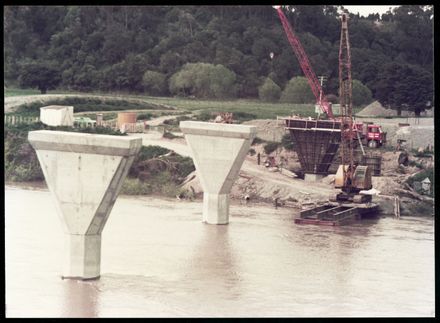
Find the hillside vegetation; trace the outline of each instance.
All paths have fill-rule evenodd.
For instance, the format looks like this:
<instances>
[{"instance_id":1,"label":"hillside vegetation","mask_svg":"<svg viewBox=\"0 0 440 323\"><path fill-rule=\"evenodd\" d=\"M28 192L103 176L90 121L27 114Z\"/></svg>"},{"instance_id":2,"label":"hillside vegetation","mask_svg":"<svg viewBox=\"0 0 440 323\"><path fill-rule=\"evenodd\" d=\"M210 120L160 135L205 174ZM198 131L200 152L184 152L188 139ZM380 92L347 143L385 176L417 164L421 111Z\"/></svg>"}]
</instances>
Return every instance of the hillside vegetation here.
<instances>
[{"instance_id":1,"label":"hillside vegetation","mask_svg":"<svg viewBox=\"0 0 440 323\"><path fill-rule=\"evenodd\" d=\"M39 89L42 93L59 87L73 91L119 91L157 96L180 96L202 98L259 98L268 102L287 98L292 103L313 103L313 97L292 95L285 92L290 81L303 75L297 60L287 40L276 12L271 6L5 6L4 31L5 78L7 87L17 85ZM399 6L383 15L373 14L365 18L350 14L349 27L352 56L352 74L360 94L353 93L353 99L362 101L376 99L392 107L422 110L433 105L432 93L433 75L433 6L412 6ZM340 27L336 6L324 5L302 6L283 6L286 14L302 43L316 74L328 76L324 87L327 94L338 95L338 58Z\"/></svg>"}]
</instances>

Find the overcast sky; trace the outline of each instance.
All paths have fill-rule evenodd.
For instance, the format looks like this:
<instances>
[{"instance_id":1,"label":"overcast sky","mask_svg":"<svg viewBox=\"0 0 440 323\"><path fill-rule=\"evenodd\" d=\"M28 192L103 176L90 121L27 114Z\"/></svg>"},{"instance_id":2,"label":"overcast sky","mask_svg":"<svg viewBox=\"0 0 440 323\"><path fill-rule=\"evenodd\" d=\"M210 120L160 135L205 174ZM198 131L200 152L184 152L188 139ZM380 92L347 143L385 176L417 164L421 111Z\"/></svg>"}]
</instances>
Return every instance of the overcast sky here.
<instances>
[{"instance_id":1,"label":"overcast sky","mask_svg":"<svg viewBox=\"0 0 440 323\"><path fill-rule=\"evenodd\" d=\"M349 9L347 10L351 13L356 14L359 12L360 16L362 16L366 17L371 13L378 13L381 15L387 12L390 7L392 8L399 7L396 5L356 5L358 6L352 5L344 5L344 8Z\"/></svg>"}]
</instances>

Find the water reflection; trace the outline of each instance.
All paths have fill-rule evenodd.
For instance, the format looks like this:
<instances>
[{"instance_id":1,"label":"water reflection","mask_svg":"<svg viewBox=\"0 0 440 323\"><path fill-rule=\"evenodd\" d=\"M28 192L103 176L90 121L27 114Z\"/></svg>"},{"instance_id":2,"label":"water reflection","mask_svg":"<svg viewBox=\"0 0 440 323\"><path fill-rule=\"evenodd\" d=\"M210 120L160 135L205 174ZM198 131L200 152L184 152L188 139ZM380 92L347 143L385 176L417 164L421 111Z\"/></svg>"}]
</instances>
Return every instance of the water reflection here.
<instances>
[{"instance_id":1,"label":"water reflection","mask_svg":"<svg viewBox=\"0 0 440 323\"><path fill-rule=\"evenodd\" d=\"M188 259L187 266L183 269L185 273L184 275L186 279L193 281L197 284L203 284L206 286L203 289L207 288L211 285L215 285L217 289L222 289L221 293L236 297L240 297L240 280L239 271L235 257L230 233L231 225L220 225L200 224L202 227L202 233L198 241L194 243L195 246Z\"/></svg>"},{"instance_id":2,"label":"water reflection","mask_svg":"<svg viewBox=\"0 0 440 323\"><path fill-rule=\"evenodd\" d=\"M65 311L62 314L63 317L74 317L78 318L87 317L98 317L99 296L100 294L97 285L97 281L85 281L66 279L62 281L63 289L63 294L64 296L62 309Z\"/></svg>"}]
</instances>

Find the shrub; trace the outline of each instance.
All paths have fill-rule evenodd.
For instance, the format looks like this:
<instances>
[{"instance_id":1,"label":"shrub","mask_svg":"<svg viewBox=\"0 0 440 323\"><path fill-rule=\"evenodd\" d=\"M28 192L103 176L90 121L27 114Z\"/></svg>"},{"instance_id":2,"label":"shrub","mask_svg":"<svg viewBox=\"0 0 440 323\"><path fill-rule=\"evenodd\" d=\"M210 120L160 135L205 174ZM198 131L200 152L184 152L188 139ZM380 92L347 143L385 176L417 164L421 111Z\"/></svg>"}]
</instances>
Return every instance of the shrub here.
<instances>
[{"instance_id":1,"label":"shrub","mask_svg":"<svg viewBox=\"0 0 440 323\"><path fill-rule=\"evenodd\" d=\"M284 90L281 95L280 102L298 103L315 103L315 98L306 78L302 77L293 77L287 84Z\"/></svg>"},{"instance_id":2,"label":"shrub","mask_svg":"<svg viewBox=\"0 0 440 323\"><path fill-rule=\"evenodd\" d=\"M143 85L146 92L151 95L154 95L158 96L166 94L167 90L166 76L165 74L149 70L144 73L142 81L142 85Z\"/></svg>"},{"instance_id":3,"label":"shrub","mask_svg":"<svg viewBox=\"0 0 440 323\"><path fill-rule=\"evenodd\" d=\"M150 120L153 116L153 114L149 113L140 113L142 114L138 114L136 119L139 120Z\"/></svg>"},{"instance_id":4,"label":"shrub","mask_svg":"<svg viewBox=\"0 0 440 323\"><path fill-rule=\"evenodd\" d=\"M222 65L216 65L205 63L188 63L183 66L183 68L171 77L169 83L169 88L171 93L177 95L189 96L193 95L202 98L226 98L235 96L236 88L235 89L236 74Z\"/></svg>"},{"instance_id":5,"label":"shrub","mask_svg":"<svg viewBox=\"0 0 440 323\"><path fill-rule=\"evenodd\" d=\"M253 140L251 145L253 145L260 144L265 142L266 141L258 137L255 137Z\"/></svg>"},{"instance_id":6,"label":"shrub","mask_svg":"<svg viewBox=\"0 0 440 323\"><path fill-rule=\"evenodd\" d=\"M242 122L256 119L258 117L254 114L245 112L238 111L233 113L233 118L235 121Z\"/></svg>"},{"instance_id":7,"label":"shrub","mask_svg":"<svg viewBox=\"0 0 440 323\"><path fill-rule=\"evenodd\" d=\"M279 146L280 144L276 142L269 142L263 146L265 153L268 155L275 151Z\"/></svg>"},{"instance_id":8,"label":"shrub","mask_svg":"<svg viewBox=\"0 0 440 323\"><path fill-rule=\"evenodd\" d=\"M281 142L282 147L286 149L286 150L290 150L293 151L294 149L294 145L292 140L290 134L287 134L283 135Z\"/></svg>"},{"instance_id":9,"label":"shrub","mask_svg":"<svg viewBox=\"0 0 440 323\"><path fill-rule=\"evenodd\" d=\"M133 164L138 160L145 160L157 157L166 154L170 152L170 150L162 147L160 146L151 145L149 146L142 146Z\"/></svg>"},{"instance_id":10,"label":"shrub","mask_svg":"<svg viewBox=\"0 0 440 323\"><path fill-rule=\"evenodd\" d=\"M197 115L197 120L203 121L207 121L212 119L213 117L212 118L212 113L211 113L207 111L203 111Z\"/></svg>"},{"instance_id":11,"label":"shrub","mask_svg":"<svg viewBox=\"0 0 440 323\"><path fill-rule=\"evenodd\" d=\"M252 156L254 156L256 153L255 149L251 148L250 148L248 153Z\"/></svg>"},{"instance_id":12,"label":"shrub","mask_svg":"<svg viewBox=\"0 0 440 323\"><path fill-rule=\"evenodd\" d=\"M153 190L151 184L152 183L142 181L136 178L132 178L126 177L121 188L121 194L134 195L146 195L151 194Z\"/></svg>"},{"instance_id":13,"label":"shrub","mask_svg":"<svg viewBox=\"0 0 440 323\"><path fill-rule=\"evenodd\" d=\"M272 79L268 78L266 78L265 82L258 88L258 92L260 100L270 102L275 102L279 100L281 93L281 89Z\"/></svg>"},{"instance_id":14,"label":"shrub","mask_svg":"<svg viewBox=\"0 0 440 323\"><path fill-rule=\"evenodd\" d=\"M172 133L168 131L166 131L164 132L162 137L164 138L171 139L178 138L178 136L177 136Z\"/></svg>"}]
</instances>

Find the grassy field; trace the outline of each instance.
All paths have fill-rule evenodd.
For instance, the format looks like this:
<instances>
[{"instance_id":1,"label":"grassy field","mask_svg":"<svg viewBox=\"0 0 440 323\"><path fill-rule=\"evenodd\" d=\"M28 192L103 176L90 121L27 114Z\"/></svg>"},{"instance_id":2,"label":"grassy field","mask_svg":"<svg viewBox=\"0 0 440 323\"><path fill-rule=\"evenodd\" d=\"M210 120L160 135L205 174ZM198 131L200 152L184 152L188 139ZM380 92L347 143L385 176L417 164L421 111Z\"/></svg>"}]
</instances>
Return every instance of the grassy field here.
<instances>
[{"instance_id":1,"label":"grassy field","mask_svg":"<svg viewBox=\"0 0 440 323\"><path fill-rule=\"evenodd\" d=\"M163 97L135 96L138 98L153 103L169 105L180 110L185 110L193 113L210 112L229 112L254 114L256 119L274 119L278 116L285 116L293 114L305 117L316 117L315 109L313 104L276 103L270 103L257 100L244 99L228 100L223 101L217 100L210 100ZM360 107L353 107L353 113L355 114L362 110L364 106Z\"/></svg>"},{"instance_id":2,"label":"grassy field","mask_svg":"<svg viewBox=\"0 0 440 323\"><path fill-rule=\"evenodd\" d=\"M174 107L180 110L183 110L194 113L209 112L227 112L253 114L258 119L274 119L278 116L284 116L292 114L292 113L304 116L315 116L314 109L314 105L310 104L273 103L268 103L256 100L250 100L242 99L221 101L219 100L201 100L181 98L161 97L137 96L137 98L142 99L148 102L159 104L163 104Z\"/></svg>"},{"instance_id":3,"label":"grassy field","mask_svg":"<svg viewBox=\"0 0 440 323\"><path fill-rule=\"evenodd\" d=\"M269 103L256 100L245 99L227 100L217 100L195 99L168 97L155 97L138 95L115 93L105 93L94 92L86 94L93 95L116 95L122 97L137 99L141 99L147 103L166 105L173 107L184 112L198 114L202 113L228 112L232 112L236 114L248 114L257 119L274 119L278 116L285 116L295 114L304 117L316 117L313 104L274 103ZM5 97L10 96L38 94L38 90L32 90L12 89L5 89ZM94 104L90 111L105 111L109 107L104 104ZM87 112L87 106L75 106L75 112ZM50 91L50 94L76 94L73 92L58 90L60 91ZM354 113L360 111L363 107L354 107ZM110 110L118 110L117 106L112 106ZM124 110L128 107L124 107L119 110ZM137 108L133 106L132 109Z\"/></svg>"},{"instance_id":4,"label":"grassy field","mask_svg":"<svg viewBox=\"0 0 440 323\"><path fill-rule=\"evenodd\" d=\"M25 89L9 88L5 88L4 93L4 97L20 96L27 95L35 95L40 94L40 91L39 91L35 89Z\"/></svg>"}]
</instances>

